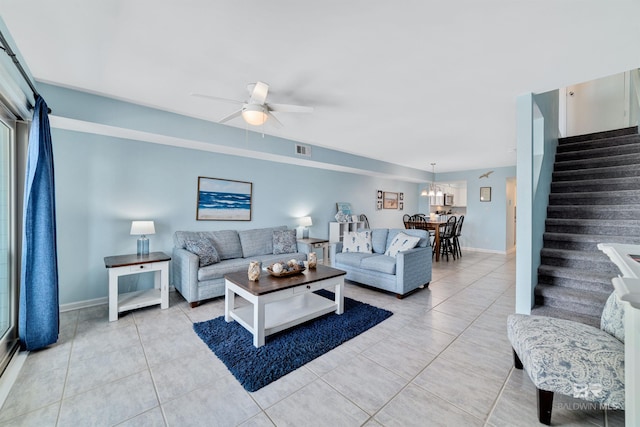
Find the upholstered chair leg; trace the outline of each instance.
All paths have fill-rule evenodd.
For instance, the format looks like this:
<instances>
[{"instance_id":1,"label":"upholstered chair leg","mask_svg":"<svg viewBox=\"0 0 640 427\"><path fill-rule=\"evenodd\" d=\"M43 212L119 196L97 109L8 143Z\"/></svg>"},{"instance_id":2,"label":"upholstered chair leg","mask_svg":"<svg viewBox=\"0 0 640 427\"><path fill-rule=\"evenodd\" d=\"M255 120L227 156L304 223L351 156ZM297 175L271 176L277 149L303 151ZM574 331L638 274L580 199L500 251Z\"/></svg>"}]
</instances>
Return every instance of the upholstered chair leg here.
<instances>
[{"instance_id":1,"label":"upholstered chair leg","mask_svg":"<svg viewBox=\"0 0 640 427\"><path fill-rule=\"evenodd\" d=\"M551 415L553 402L554 392L537 389L537 400L538 414L539 422L546 425L550 425L551 419Z\"/></svg>"},{"instance_id":2,"label":"upholstered chair leg","mask_svg":"<svg viewBox=\"0 0 640 427\"><path fill-rule=\"evenodd\" d=\"M512 349L513 353L514 361L514 367L517 369L521 370L523 369L523 365L519 357L515 351L516 350Z\"/></svg>"}]
</instances>

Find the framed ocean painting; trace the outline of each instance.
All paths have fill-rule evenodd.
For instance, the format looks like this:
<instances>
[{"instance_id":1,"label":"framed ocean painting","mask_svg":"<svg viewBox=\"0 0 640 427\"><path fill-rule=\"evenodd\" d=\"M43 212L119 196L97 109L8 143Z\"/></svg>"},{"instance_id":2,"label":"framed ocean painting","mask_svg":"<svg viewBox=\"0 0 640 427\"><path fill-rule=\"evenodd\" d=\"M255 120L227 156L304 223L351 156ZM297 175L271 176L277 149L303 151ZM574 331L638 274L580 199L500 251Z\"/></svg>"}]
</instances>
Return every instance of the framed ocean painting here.
<instances>
[{"instance_id":1,"label":"framed ocean painting","mask_svg":"<svg viewBox=\"0 0 640 427\"><path fill-rule=\"evenodd\" d=\"M198 185L197 208L196 220L216 220L247 221L251 221L252 189L252 183L248 182L221 179L204 177L198 177Z\"/></svg>"}]
</instances>

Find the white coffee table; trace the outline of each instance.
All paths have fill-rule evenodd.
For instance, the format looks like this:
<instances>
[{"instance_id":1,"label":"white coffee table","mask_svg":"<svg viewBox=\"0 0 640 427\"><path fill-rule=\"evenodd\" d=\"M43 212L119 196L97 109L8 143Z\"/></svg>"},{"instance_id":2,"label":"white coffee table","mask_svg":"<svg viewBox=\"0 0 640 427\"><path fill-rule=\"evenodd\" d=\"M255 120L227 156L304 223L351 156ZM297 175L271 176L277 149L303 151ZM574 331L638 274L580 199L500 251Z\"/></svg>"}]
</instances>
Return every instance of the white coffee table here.
<instances>
[{"instance_id":1,"label":"white coffee table","mask_svg":"<svg viewBox=\"0 0 640 427\"><path fill-rule=\"evenodd\" d=\"M238 272L225 275L225 320L229 322L235 320L253 334L253 343L256 348L265 344L265 337L320 316L332 312L342 314L344 310L344 271L318 264L317 269L309 269L302 273L286 277L274 277L263 271L258 281L254 282L250 281L246 271ZM315 290L330 288L336 293L333 301L313 293ZM251 304L236 307L235 295L240 296Z\"/></svg>"}]
</instances>

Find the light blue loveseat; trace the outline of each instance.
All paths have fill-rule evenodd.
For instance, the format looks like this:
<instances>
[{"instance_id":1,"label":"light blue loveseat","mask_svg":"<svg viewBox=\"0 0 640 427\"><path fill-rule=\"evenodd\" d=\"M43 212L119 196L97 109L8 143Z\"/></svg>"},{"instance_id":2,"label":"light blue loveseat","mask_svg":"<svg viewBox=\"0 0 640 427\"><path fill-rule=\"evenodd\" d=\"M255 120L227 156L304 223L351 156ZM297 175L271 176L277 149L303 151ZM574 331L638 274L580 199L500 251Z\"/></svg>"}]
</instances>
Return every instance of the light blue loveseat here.
<instances>
[{"instance_id":1,"label":"light blue loveseat","mask_svg":"<svg viewBox=\"0 0 640 427\"><path fill-rule=\"evenodd\" d=\"M346 271L346 279L394 293L400 298L417 289L428 285L432 276L432 252L427 231L423 230L395 229L371 229L372 253L354 252L342 252L343 242L335 242L330 244L330 260L333 267ZM399 232L420 238L416 247L403 252L398 252L396 257L384 255L386 250Z\"/></svg>"},{"instance_id":2,"label":"light blue loveseat","mask_svg":"<svg viewBox=\"0 0 640 427\"><path fill-rule=\"evenodd\" d=\"M176 231L173 238L174 242L171 275L171 283L182 296L195 308L200 301L224 295L225 291L224 274L240 271L247 271L250 261L254 260L261 261L265 266L277 261L286 261L293 259L304 261L311 249L310 245L296 241L296 252L274 254L273 234L277 231L287 230L287 226L243 230L228 230L196 232L190 231ZM213 244L220 261L211 265L200 267L199 256L187 250L186 246L187 240L196 241L204 238L209 239Z\"/></svg>"}]
</instances>

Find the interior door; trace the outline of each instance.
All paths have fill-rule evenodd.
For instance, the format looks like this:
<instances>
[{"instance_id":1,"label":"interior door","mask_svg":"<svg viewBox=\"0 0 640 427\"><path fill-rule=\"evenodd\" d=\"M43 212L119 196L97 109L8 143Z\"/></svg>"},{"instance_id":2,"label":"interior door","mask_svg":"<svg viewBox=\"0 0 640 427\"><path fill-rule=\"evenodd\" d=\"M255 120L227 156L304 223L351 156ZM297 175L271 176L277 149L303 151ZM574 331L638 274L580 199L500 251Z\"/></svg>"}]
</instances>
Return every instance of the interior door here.
<instances>
[{"instance_id":1,"label":"interior door","mask_svg":"<svg viewBox=\"0 0 640 427\"><path fill-rule=\"evenodd\" d=\"M615 75L567 87L566 92L566 137L622 128L629 126L628 110L629 100L628 73L621 73Z\"/></svg>"}]
</instances>

